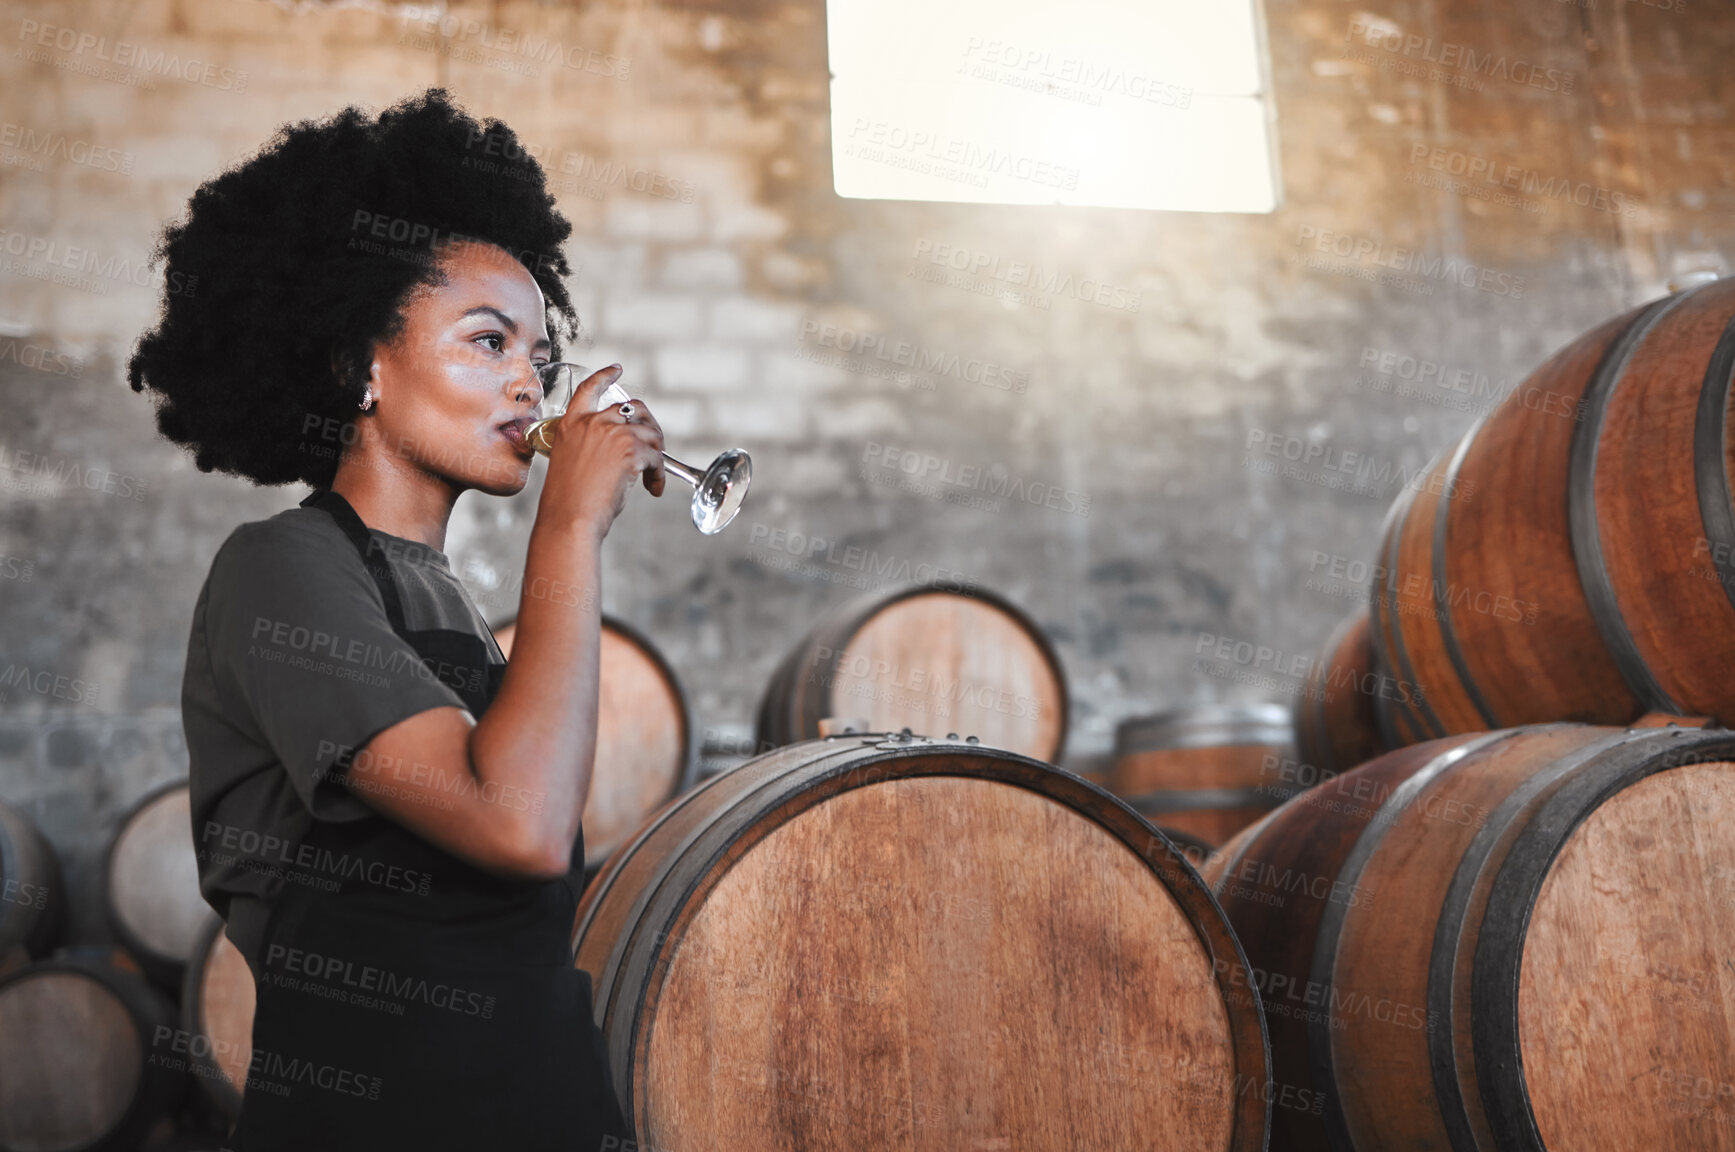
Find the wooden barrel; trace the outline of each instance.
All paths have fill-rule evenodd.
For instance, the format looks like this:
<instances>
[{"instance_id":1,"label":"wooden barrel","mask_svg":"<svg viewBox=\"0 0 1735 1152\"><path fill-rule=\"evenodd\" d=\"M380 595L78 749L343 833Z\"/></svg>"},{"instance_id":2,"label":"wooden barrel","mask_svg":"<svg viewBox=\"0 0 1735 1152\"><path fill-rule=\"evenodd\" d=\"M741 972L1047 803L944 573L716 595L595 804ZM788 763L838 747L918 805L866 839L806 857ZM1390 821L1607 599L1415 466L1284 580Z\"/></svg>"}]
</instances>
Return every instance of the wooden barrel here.
<instances>
[{"instance_id":1,"label":"wooden barrel","mask_svg":"<svg viewBox=\"0 0 1735 1152\"><path fill-rule=\"evenodd\" d=\"M173 1009L167 999L140 975L115 968L56 959L39 962L0 978L0 1152L71 1152L75 1150L131 1150L178 1105L184 1088L186 1053L176 1050Z\"/></svg>"},{"instance_id":2,"label":"wooden barrel","mask_svg":"<svg viewBox=\"0 0 1735 1152\"><path fill-rule=\"evenodd\" d=\"M184 782L168 784L146 795L130 809L108 847L102 873L105 906L111 927L148 975L176 989L193 954L199 931L211 911L200 892L196 853L192 833L188 785Z\"/></svg>"},{"instance_id":3,"label":"wooden barrel","mask_svg":"<svg viewBox=\"0 0 1735 1152\"><path fill-rule=\"evenodd\" d=\"M1364 608L1349 616L1338 625L1311 666L1304 691L1294 707L1295 748L1301 763L1312 768L1314 778L1301 781L1311 787L1321 774L1336 775L1375 757L1389 747L1382 735L1377 704L1382 695L1394 698L1402 688L1378 664L1368 610Z\"/></svg>"},{"instance_id":4,"label":"wooden barrel","mask_svg":"<svg viewBox=\"0 0 1735 1152\"><path fill-rule=\"evenodd\" d=\"M0 960L23 953L33 957L44 955L54 943L64 923L66 906L57 855L46 839L21 811L0 803Z\"/></svg>"},{"instance_id":5,"label":"wooden barrel","mask_svg":"<svg viewBox=\"0 0 1735 1152\"><path fill-rule=\"evenodd\" d=\"M602 618L597 746L590 792L582 820L587 868L596 868L650 815L670 799L691 788L697 780L699 762L696 726L688 700L672 667L649 639L626 623L606 615ZM493 630L497 642L509 658L516 621Z\"/></svg>"},{"instance_id":6,"label":"wooden barrel","mask_svg":"<svg viewBox=\"0 0 1735 1152\"><path fill-rule=\"evenodd\" d=\"M787 746L713 779L674 803L610 860L585 894L576 928L576 964L590 975L618 1095L642 1146L661 1148L1016 1148L1024 1152L1082 1148L1263 1150L1269 1109L1262 1023L1238 946L1197 876L1160 835L1107 793L1053 766L977 743L850 735Z\"/></svg>"},{"instance_id":7,"label":"wooden barrel","mask_svg":"<svg viewBox=\"0 0 1735 1152\"><path fill-rule=\"evenodd\" d=\"M1031 619L1005 598L983 590L968 594L913 587L858 600L832 613L811 630L781 664L768 685L759 711L758 738L779 746L820 736L819 721L832 716L863 717L874 731L974 735L984 743L1053 763L1065 741L1068 707L1065 673L1049 641Z\"/></svg>"},{"instance_id":8,"label":"wooden barrel","mask_svg":"<svg viewBox=\"0 0 1735 1152\"><path fill-rule=\"evenodd\" d=\"M256 985L245 959L225 935L223 921L213 913L201 930L193 961L189 964L181 996L181 1021L184 1032L194 1040L202 1058L194 1079L221 1114L232 1120L239 1114L251 1053L251 1033L256 1004Z\"/></svg>"},{"instance_id":9,"label":"wooden barrel","mask_svg":"<svg viewBox=\"0 0 1735 1152\"><path fill-rule=\"evenodd\" d=\"M1735 949L1735 835L1735 732L1555 724L1448 737L1390 753L1292 800L1204 869L1253 966L1269 1021L1275 1078L1320 1101L1319 1109L1276 1109L1273 1145L1299 1149L1735 1149L1735 1009L1727 967Z\"/></svg>"},{"instance_id":10,"label":"wooden barrel","mask_svg":"<svg viewBox=\"0 0 1735 1152\"><path fill-rule=\"evenodd\" d=\"M1724 279L1658 300L1595 328L1550 359L1408 486L1388 523L1383 548L1384 585L1376 595L1376 635L1384 662L1396 676L1425 689L1416 699L1391 705L1395 734L1424 738L1557 720L1623 725L1649 710L1735 721L1735 509L1730 496L1735 464L1735 406L1730 399L1735 353L1735 279Z\"/></svg>"},{"instance_id":11,"label":"wooden barrel","mask_svg":"<svg viewBox=\"0 0 1735 1152\"><path fill-rule=\"evenodd\" d=\"M1187 832L1214 846L1283 802L1298 789L1282 781L1280 773L1285 764L1294 767L1290 712L1276 704L1189 707L1124 721L1116 729L1115 759L1106 786L1155 823Z\"/></svg>"}]
</instances>

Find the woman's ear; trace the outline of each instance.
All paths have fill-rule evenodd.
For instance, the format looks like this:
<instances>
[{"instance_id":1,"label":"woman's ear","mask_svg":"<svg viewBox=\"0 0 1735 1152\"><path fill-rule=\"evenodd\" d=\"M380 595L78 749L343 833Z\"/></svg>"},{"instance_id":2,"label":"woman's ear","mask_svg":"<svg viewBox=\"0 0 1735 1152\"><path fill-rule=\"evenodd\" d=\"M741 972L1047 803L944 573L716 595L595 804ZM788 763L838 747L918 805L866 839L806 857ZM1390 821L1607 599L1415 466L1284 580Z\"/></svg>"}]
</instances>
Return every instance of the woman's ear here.
<instances>
[{"instance_id":1,"label":"woman's ear","mask_svg":"<svg viewBox=\"0 0 1735 1152\"><path fill-rule=\"evenodd\" d=\"M380 363L377 357L370 364L367 378L364 389L364 410L371 407L382 399L382 389L380 383L382 375Z\"/></svg>"},{"instance_id":2,"label":"woman's ear","mask_svg":"<svg viewBox=\"0 0 1735 1152\"><path fill-rule=\"evenodd\" d=\"M357 404L366 409L380 399L383 391L380 383L383 372L377 355L369 365L365 377L361 373L355 358L334 347L330 360L331 370L335 379L342 385L353 387L360 384L362 395Z\"/></svg>"}]
</instances>

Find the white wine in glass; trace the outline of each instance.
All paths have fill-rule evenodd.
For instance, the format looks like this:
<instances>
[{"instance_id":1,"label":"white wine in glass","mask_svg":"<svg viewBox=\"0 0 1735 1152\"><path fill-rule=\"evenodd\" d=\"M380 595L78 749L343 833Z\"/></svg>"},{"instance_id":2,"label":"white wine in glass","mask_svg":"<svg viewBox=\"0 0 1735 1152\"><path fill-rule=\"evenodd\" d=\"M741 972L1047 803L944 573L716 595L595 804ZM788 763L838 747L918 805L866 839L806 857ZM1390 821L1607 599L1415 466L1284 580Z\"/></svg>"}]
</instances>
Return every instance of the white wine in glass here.
<instances>
[{"instance_id":1,"label":"white wine in glass","mask_svg":"<svg viewBox=\"0 0 1735 1152\"><path fill-rule=\"evenodd\" d=\"M729 449L719 454L706 469L701 472L663 453L664 470L695 488L690 510L693 522L703 534L717 534L735 517L750 486L752 472L751 457L742 449ZM539 418L525 429L524 438L538 453L549 456L551 449L548 437L552 425L565 413L579 384L592 374L588 368L569 362L553 362L536 368L544 396L538 408ZM616 383L611 383L598 395L596 411L627 403L632 397Z\"/></svg>"}]
</instances>

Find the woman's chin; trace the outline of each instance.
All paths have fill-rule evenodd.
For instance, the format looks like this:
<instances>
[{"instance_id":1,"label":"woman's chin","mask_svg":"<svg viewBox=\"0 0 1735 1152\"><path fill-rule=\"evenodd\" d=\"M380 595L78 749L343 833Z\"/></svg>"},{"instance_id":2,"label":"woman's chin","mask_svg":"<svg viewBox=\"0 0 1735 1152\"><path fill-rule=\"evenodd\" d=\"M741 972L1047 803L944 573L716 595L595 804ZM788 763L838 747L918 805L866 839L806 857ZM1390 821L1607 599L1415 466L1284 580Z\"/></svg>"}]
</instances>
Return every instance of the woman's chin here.
<instances>
[{"instance_id":1,"label":"woman's chin","mask_svg":"<svg viewBox=\"0 0 1735 1152\"><path fill-rule=\"evenodd\" d=\"M492 495L511 496L521 492L528 483L535 458L533 454L512 445L502 438L493 449L480 457L480 475L473 479L472 485Z\"/></svg>"},{"instance_id":2,"label":"woman's chin","mask_svg":"<svg viewBox=\"0 0 1735 1152\"><path fill-rule=\"evenodd\" d=\"M531 471L530 461L511 460L485 470L484 474L471 479L470 487L495 496L516 496L527 486Z\"/></svg>"}]
</instances>

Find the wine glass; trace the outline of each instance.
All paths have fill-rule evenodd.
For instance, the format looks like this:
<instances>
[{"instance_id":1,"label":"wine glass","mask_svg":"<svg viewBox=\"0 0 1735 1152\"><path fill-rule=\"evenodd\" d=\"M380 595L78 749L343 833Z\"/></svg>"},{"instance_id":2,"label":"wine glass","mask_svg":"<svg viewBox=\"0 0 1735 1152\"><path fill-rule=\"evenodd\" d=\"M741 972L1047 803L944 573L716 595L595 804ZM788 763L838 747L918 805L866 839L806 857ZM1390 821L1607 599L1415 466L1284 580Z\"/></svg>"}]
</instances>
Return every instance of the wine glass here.
<instances>
[{"instance_id":1,"label":"wine glass","mask_svg":"<svg viewBox=\"0 0 1735 1152\"><path fill-rule=\"evenodd\" d=\"M735 517L750 485L752 472L750 455L742 449L728 449L718 455L703 473L663 453L665 471L694 487L690 514L696 527L706 535L718 533ZM592 374L590 369L571 362L554 362L535 368L544 393L536 421L525 429L525 439L538 452L547 456L551 449L546 436L552 424L564 414L580 383ZM628 402L632 397L616 383L611 383L598 395L596 411Z\"/></svg>"}]
</instances>

